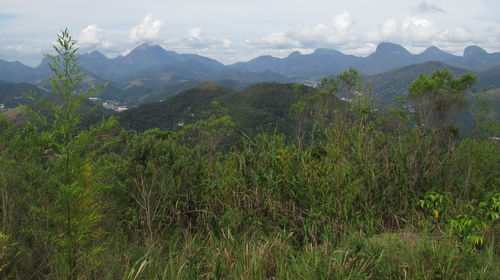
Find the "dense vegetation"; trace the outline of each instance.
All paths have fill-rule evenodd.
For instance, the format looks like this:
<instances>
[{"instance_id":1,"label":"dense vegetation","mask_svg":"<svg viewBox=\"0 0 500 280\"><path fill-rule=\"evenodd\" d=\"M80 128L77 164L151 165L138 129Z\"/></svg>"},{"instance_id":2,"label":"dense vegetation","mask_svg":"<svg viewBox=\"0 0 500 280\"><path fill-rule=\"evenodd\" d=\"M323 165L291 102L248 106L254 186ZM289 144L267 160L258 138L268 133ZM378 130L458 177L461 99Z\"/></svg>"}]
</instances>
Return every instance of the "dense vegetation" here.
<instances>
[{"instance_id":1,"label":"dense vegetation","mask_svg":"<svg viewBox=\"0 0 500 280\"><path fill-rule=\"evenodd\" d=\"M313 90L295 91L292 84L267 83L253 85L241 91L235 91L211 82L204 82L191 89L185 91L164 101L141 105L118 114L119 121L128 130L142 131L153 128L159 128L163 130L180 130L185 126L206 118L213 112L212 102L218 103L228 110L229 115L235 123L238 134L254 135L259 131L268 129L272 130L276 129L281 132L288 134L292 133L294 126L290 109L293 104L301 101L305 101Z\"/></svg>"},{"instance_id":2,"label":"dense vegetation","mask_svg":"<svg viewBox=\"0 0 500 280\"><path fill-rule=\"evenodd\" d=\"M51 81L54 94L63 101L60 105L43 103L52 114L47 118L33 110L33 122L16 131L4 117L0 121L0 278L5 279L493 279L500 274L498 237L500 210L499 142L488 138L498 132L497 122L490 115L478 113L477 137L459 139L450 119L455 109L464 106L464 96L475 80L471 74L455 78L446 70L419 77L409 88L411 97L422 109L411 115L396 103L376 113L361 85L359 72L350 70L335 78L325 80L317 91L294 85L295 102L278 108L295 129L270 130L268 126L249 135L238 130L238 115L217 102L212 103L208 114L170 131L155 129L139 132L128 132L112 117L89 129L79 129L79 106L88 92L74 95L83 76L78 72L72 38L64 31L59 37L58 56L52 58L51 67L56 75ZM351 102L339 102L339 93L349 97ZM264 93L261 98L280 98ZM249 106L240 110L258 110Z\"/></svg>"}]
</instances>

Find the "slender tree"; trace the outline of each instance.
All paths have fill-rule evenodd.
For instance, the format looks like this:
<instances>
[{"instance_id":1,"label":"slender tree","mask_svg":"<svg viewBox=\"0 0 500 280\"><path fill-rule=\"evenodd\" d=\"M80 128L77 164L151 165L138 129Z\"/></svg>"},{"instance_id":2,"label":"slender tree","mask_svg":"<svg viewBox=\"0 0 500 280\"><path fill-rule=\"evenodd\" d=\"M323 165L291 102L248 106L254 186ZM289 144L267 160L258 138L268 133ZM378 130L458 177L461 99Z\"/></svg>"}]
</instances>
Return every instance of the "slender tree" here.
<instances>
[{"instance_id":1,"label":"slender tree","mask_svg":"<svg viewBox=\"0 0 500 280\"><path fill-rule=\"evenodd\" d=\"M91 181L86 174L90 168L84 164L85 160L84 155L80 154L74 144L79 131L82 114L86 109L84 105L86 99L104 88L104 85L86 89L81 85L85 76L78 63L76 42L66 28L57 37L57 44L53 46L56 55L46 54L50 61L48 65L53 74L49 80L52 90L53 98L49 101L38 100L37 110L29 109L39 126L41 137L48 146L44 153L48 157L54 159L53 164L57 170L49 179L56 188L52 193L55 197L47 198L53 201L51 216L56 221L58 227L53 230L63 232L59 241L56 265L60 267L63 260L67 261L68 268L55 273L60 277L70 279L76 279L78 259L84 247L93 237L91 233L95 226L98 216L94 202L95 190L86 183Z\"/></svg>"}]
</instances>

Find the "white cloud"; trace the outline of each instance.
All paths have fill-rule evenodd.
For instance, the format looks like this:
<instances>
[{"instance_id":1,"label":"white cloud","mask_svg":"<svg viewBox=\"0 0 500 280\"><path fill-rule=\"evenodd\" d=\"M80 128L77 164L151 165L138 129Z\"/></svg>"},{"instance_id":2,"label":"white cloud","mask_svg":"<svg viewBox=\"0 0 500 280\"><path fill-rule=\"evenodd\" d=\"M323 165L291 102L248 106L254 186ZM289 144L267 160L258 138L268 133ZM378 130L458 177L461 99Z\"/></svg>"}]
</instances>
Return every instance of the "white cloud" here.
<instances>
[{"instance_id":1,"label":"white cloud","mask_svg":"<svg viewBox=\"0 0 500 280\"><path fill-rule=\"evenodd\" d=\"M355 42L357 43L348 44L343 47L339 50L345 53L355 55L364 56L373 52L376 50L377 44L371 43L361 43Z\"/></svg>"},{"instance_id":2,"label":"white cloud","mask_svg":"<svg viewBox=\"0 0 500 280\"><path fill-rule=\"evenodd\" d=\"M434 22L428 19L414 16L408 16L403 21L399 22L393 19L388 19L381 24L378 30L372 31L366 34L365 38L369 41L374 42L378 42L385 41L421 43L431 42L437 38L441 34L442 30L435 25Z\"/></svg>"},{"instance_id":3,"label":"white cloud","mask_svg":"<svg viewBox=\"0 0 500 280\"><path fill-rule=\"evenodd\" d=\"M399 26L397 21L393 19L386 19L381 25L379 29L375 31L369 32L366 36L369 41L381 41L390 40L398 35L400 27Z\"/></svg>"},{"instance_id":4,"label":"white cloud","mask_svg":"<svg viewBox=\"0 0 500 280\"><path fill-rule=\"evenodd\" d=\"M8 42L1 40L2 46L0 49L0 57L5 57L7 61L20 61L25 64L34 67L38 66L44 54L52 49L45 49L39 46L37 46L28 42L19 41L17 42Z\"/></svg>"},{"instance_id":5,"label":"white cloud","mask_svg":"<svg viewBox=\"0 0 500 280\"><path fill-rule=\"evenodd\" d=\"M189 29L188 35L189 33L189 38L197 39L199 40L201 36L202 31L201 28L197 27L198 28L194 28L190 30Z\"/></svg>"},{"instance_id":6,"label":"white cloud","mask_svg":"<svg viewBox=\"0 0 500 280\"><path fill-rule=\"evenodd\" d=\"M490 32L489 33L493 35L491 36L488 37L489 40L487 41L492 41L497 43L497 45L500 45L500 26L496 26L498 27L494 27L490 28Z\"/></svg>"},{"instance_id":7,"label":"white cloud","mask_svg":"<svg viewBox=\"0 0 500 280\"><path fill-rule=\"evenodd\" d=\"M440 29L435 26L434 22L425 18L421 18L412 16L410 16L403 21L401 30L399 35L407 40L412 41L418 43L428 42L433 40L440 33Z\"/></svg>"},{"instance_id":8,"label":"white cloud","mask_svg":"<svg viewBox=\"0 0 500 280\"><path fill-rule=\"evenodd\" d=\"M418 16L412 15L399 20L393 19L389 19L380 24L378 28L367 33L356 42L363 43L361 42L377 44L384 41L394 42L403 45L410 51L414 53L418 53L430 46L434 45L445 51L458 55L462 54L463 50L466 46L474 44L484 48L489 51L497 51L500 44L500 25L489 24L489 27L480 25L468 25L459 23L446 25L437 18L430 19L428 16Z\"/></svg>"},{"instance_id":9,"label":"white cloud","mask_svg":"<svg viewBox=\"0 0 500 280\"><path fill-rule=\"evenodd\" d=\"M79 37L78 42L83 48L95 48L100 47L107 48L111 47L111 43L110 42L106 40L105 35L104 29L101 28L96 25L89 25L81 31L81 33Z\"/></svg>"},{"instance_id":10,"label":"white cloud","mask_svg":"<svg viewBox=\"0 0 500 280\"><path fill-rule=\"evenodd\" d=\"M234 46L233 42L227 39L221 39L212 37L205 34L201 28L197 27L189 30L187 37L178 39L170 40L167 41L167 44L172 45L176 47L189 50L198 49L216 48L219 49L228 49Z\"/></svg>"},{"instance_id":11,"label":"white cloud","mask_svg":"<svg viewBox=\"0 0 500 280\"><path fill-rule=\"evenodd\" d=\"M398 29L397 23L396 21L392 19L387 19L382 25L381 31L380 34L384 37L388 37L388 38L392 37L396 34L397 34L399 27Z\"/></svg>"},{"instance_id":12,"label":"white cloud","mask_svg":"<svg viewBox=\"0 0 500 280\"><path fill-rule=\"evenodd\" d=\"M297 42L298 45L303 46L312 46L319 45L327 41L331 37L332 29L323 24L319 24L313 27L304 25L298 26L287 34L291 41Z\"/></svg>"},{"instance_id":13,"label":"white cloud","mask_svg":"<svg viewBox=\"0 0 500 280\"><path fill-rule=\"evenodd\" d=\"M299 25L287 32L274 32L256 40L249 40L248 44L255 44L261 47L277 49L300 48L334 47L336 47L347 43L353 40L353 36L349 32L354 23L349 13L343 12L333 18L330 24L325 24L321 23L314 26L306 25Z\"/></svg>"},{"instance_id":14,"label":"white cloud","mask_svg":"<svg viewBox=\"0 0 500 280\"><path fill-rule=\"evenodd\" d=\"M352 27L354 23L350 14L346 12L344 12L334 17L333 21L333 25L336 31L336 32L343 33L348 31Z\"/></svg>"},{"instance_id":15,"label":"white cloud","mask_svg":"<svg viewBox=\"0 0 500 280\"><path fill-rule=\"evenodd\" d=\"M43 49L39 48L30 46L26 44L17 44L15 43L13 44L4 45L3 48L4 49L8 51L16 52L21 53L27 54L34 53L41 53Z\"/></svg>"},{"instance_id":16,"label":"white cloud","mask_svg":"<svg viewBox=\"0 0 500 280\"><path fill-rule=\"evenodd\" d=\"M250 46L253 45L260 46L265 48L280 49L286 49L300 46L300 43L294 39L289 34L281 32L276 32L267 35L259 39L255 40L247 40L247 44Z\"/></svg>"},{"instance_id":17,"label":"white cloud","mask_svg":"<svg viewBox=\"0 0 500 280\"><path fill-rule=\"evenodd\" d=\"M0 31L0 58L10 60L14 59L40 61L42 51L49 51L61 22L69 22L69 31L75 31L83 52L97 49L110 57L127 53L138 45L144 42L159 44L170 50L205 55L229 62L266 54L286 56L293 51L310 52L319 47L338 49L348 54L366 55L372 52L381 41L388 41L400 44L412 51L418 51L431 45L459 54L466 45L476 44L490 51L500 51L500 22L496 16L499 0L429 0L407 1L388 0L380 1L310 1L307 5L297 0L260 1L243 4L237 1L198 1L202 8L193 11L189 4L180 6L170 1L145 1L141 2L127 1L120 2L113 0L103 3L101 11L91 12L93 6L86 3L68 3L62 5L80 11L66 20L66 15L53 16L52 12L61 8L59 1L51 0L22 6L19 1L10 1L1 7L6 11L22 15ZM267 7L281 12L276 14L262 13L263 2ZM376 8L384 7L384 13L375 13ZM137 14L141 16L138 20L130 22ZM43 26L32 22L44 22ZM39 46L30 50L29 46ZM157 17L150 15L151 10ZM157 10L162 12L160 18Z\"/></svg>"},{"instance_id":18,"label":"white cloud","mask_svg":"<svg viewBox=\"0 0 500 280\"><path fill-rule=\"evenodd\" d=\"M234 45L232 41L227 39L222 39L221 42L222 42L222 46L225 48L230 48L234 46L232 45Z\"/></svg>"},{"instance_id":19,"label":"white cloud","mask_svg":"<svg viewBox=\"0 0 500 280\"><path fill-rule=\"evenodd\" d=\"M349 33L354 23L349 13L343 12L333 18L332 25L319 24L314 27L300 25L290 32L289 36L296 41L300 42L300 46L307 47L330 46L345 44L353 38Z\"/></svg>"},{"instance_id":20,"label":"white cloud","mask_svg":"<svg viewBox=\"0 0 500 280\"><path fill-rule=\"evenodd\" d=\"M165 22L161 20L157 19L153 19L152 15L148 14L144 19L141 24L136 26L131 29L129 37L131 41L135 43L140 42L156 42L161 40L165 38Z\"/></svg>"},{"instance_id":21,"label":"white cloud","mask_svg":"<svg viewBox=\"0 0 500 280\"><path fill-rule=\"evenodd\" d=\"M387 19L382 23L378 29L367 33L365 36L366 40L373 42L388 41L389 41L398 36L400 31L400 26L398 22L396 20L392 19Z\"/></svg>"},{"instance_id":22,"label":"white cloud","mask_svg":"<svg viewBox=\"0 0 500 280\"><path fill-rule=\"evenodd\" d=\"M447 30L446 30L440 35L440 39L444 41L459 42L470 42L475 40L473 33L466 29L462 27L456 27L458 28L454 28Z\"/></svg>"}]
</instances>

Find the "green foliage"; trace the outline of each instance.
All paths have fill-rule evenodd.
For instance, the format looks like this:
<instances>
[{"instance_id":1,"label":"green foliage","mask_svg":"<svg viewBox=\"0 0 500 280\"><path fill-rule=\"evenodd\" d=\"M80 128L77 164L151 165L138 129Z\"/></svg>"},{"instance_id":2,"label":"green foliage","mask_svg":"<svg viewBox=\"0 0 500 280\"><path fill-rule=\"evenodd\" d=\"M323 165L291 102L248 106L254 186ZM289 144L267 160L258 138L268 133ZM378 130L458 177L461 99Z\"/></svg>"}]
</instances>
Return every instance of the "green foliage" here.
<instances>
[{"instance_id":1,"label":"green foliage","mask_svg":"<svg viewBox=\"0 0 500 280\"><path fill-rule=\"evenodd\" d=\"M215 153L223 140L231 136L235 125L228 113L228 110L220 105L221 104L213 100L212 105L212 113L207 120L199 120L192 124L184 126L180 133L181 137L183 137L185 142L192 145L195 143L204 147L211 153Z\"/></svg>"},{"instance_id":2,"label":"green foliage","mask_svg":"<svg viewBox=\"0 0 500 280\"><path fill-rule=\"evenodd\" d=\"M470 244L476 246L484 245L485 239L484 231L489 228L492 228L500 218L500 193L496 192L486 194L484 201L482 201L477 205L467 204L465 208L466 212L457 215L449 220L450 231L466 241Z\"/></svg>"},{"instance_id":3,"label":"green foliage","mask_svg":"<svg viewBox=\"0 0 500 280\"><path fill-rule=\"evenodd\" d=\"M482 245L485 241L484 237L478 234L488 228L487 224L483 221L474 216L470 216L465 214L460 214L453 218L449 220L451 230L460 237L464 239L469 243L473 245Z\"/></svg>"},{"instance_id":4,"label":"green foliage","mask_svg":"<svg viewBox=\"0 0 500 280\"><path fill-rule=\"evenodd\" d=\"M362 91L363 87L362 77L360 72L351 68L339 74L337 77L323 78L318 91L312 93L304 94L305 90L299 86L294 88L296 96L303 96L299 102L293 104L290 108L291 115L296 125L295 131L297 144L302 147L304 143L312 143L325 137L324 133L325 129L333 124L338 124L344 121L351 121L346 118L346 113L349 112L354 120L364 122L371 111L371 105L368 96ZM348 104L343 104L338 98L341 96L348 97ZM310 139L306 139L308 135Z\"/></svg>"},{"instance_id":5,"label":"green foliage","mask_svg":"<svg viewBox=\"0 0 500 280\"><path fill-rule=\"evenodd\" d=\"M492 228L499 219L500 215L500 196L498 192L491 193L487 193L484 200L476 205L467 203L462 205L458 204L454 210L455 214L448 213L447 217L443 214L447 212L451 212L449 208L450 202L448 196L432 191L428 191L422 200L419 200L417 204L422 208L432 213L435 222L442 222L448 227L449 235L456 236L471 245L478 246L484 245L485 241L484 231L489 228Z\"/></svg>"},{"instance_id":6,"label":"green foliage","mask_svg":"<svg viewBox=\"0 0 500 280\"><path fill-rule=\"evenodd\" d=\"M77 62L75 42L65 29L57 38L58 45L53 47L58 56L46 55L52 60L48 67L53 71L54 77L50 79L54 99L49 101L31 97L41 106L29 108L34 122L17 131L6 149L7 152L0 168L3 178L3 213L4 229L18 233L26 240L30 240L26 248L19 249L26 260L31 260L35 263L23 262L15 263L21 267L25 265L35 265L55 279L74 279L92 271L99 261L96 257L101 250L99 245L93 242L100 239L103 233L100 227L102 206L100 200L100 193L103 187L93 175L93 152L87 153L79 149L79 126L81 119L80 113L83 102L93 91L79 92L83 76ZM20 211L24 213L18 223L13 223L11 211ZM25 171L18 169L12 159L20 161L19 167ZM18 189L11 188L17 178ZM13 176L7 176L5 172L15 172ZM20 191L30 195L20 196ZM27 155L19 157L19 153ZM28 248L32 250L30 254Z\"/></svg>"},{"instance_id":7,"label":"green foliage","mask_svg":"<svg viewBox=\"0 0 500 280\"><path fill-rule=\"evenodd\" d=\"M496 222L500 220L500 192L491 192L493 193L488 193L483 201L479 203L479 204L481 215L491 222Z\"/></svg>"},{"instance_id":8,"label":"green foliage","mask_svg":"<svg viewBox=\"0 0 500 280\"><path fill-rule=\"evenodd\" d=\"M425 194L424 198L425 199L419 200L417 204L422 208L430 211L436 221L440 219L443 214L447 209L449 202L447 196L441 194L434 191L430 191Z\"/></svg>"},{"instance_id":9,"label":"green foliage","mask_svg":"<svg viewBox=\"0 0 500 280\"><path fill-rule=\"evenodd\" d=\"M495 136L500 134L500 123L497 118L497 113L491 105L486 96L484 92L478 96L476 101L473 105L471 110L475 120L474 137L479 138L485 138Z\"/></svg>"},{"instance_id":10,"label":"green foliage","mask_svg":"<svg viewBox=\"0 0 500 280\"><path fill-rule=\"evenodd\" d=\"M340 74L337 78L338 82L337 83L348 98L353 98L355 93L359 93L362 88L363 85L362 80L362 75L360 71L352 68L348 68L350 69L346 70Z\"/></svg>"},{"instance_id":11,"label":"green foliage","mask_svg":"<svg viewBox=\"0 0 500 280\"><path fill-rule=\"evenodd\" d=\"M352 70L324 81L319 91L301 86L269 84L255 86L236 94L208 82L169 103L171 111L163 112L159 103L151 105L152 113L138 121L147 121L158 114L179 114L165 130L153 129L138 133L122 129L117 119L110 118L90 128L79 128L80 113L77 109L80 97L74 95L79 77L71 38L64 31L59 39L62 47L52 66L57 74L53 83L56 96L68 102L47 104L53 113L15 131L5 118L0 118L0 278L5 279L366 279L494 279L499 273L498 245L495 241L500 213L498 142L482 137L443 144L441 132L410 127L411 122L401 100L385 110L375 111L356 71ZM470 80L457 82L444 72L415 83L421 85L431 82L430 90L438 89L436 98L423 91L419 99L432 100L453 94L459 96ZM350 99L342 101L336 97L349 94ZM186 103L196 109L184 111ZM258 121L265 125L254 130Z\"/></svg>"},{"instance_id":12,"label":"green foliage","mask_svg":"<svg viewBox=\"0 0 500 280\"><path fill-rule=\"evenodd\" d=\"M63 102L59 105L52 103L43 102L51 113L51 119L46 119L41 115L35 115L42 125L46 126L41 133L42 138L47 140L47 151L55 153L55 160L49 167L63 172L51 176L48 183L56 186L53 193L53 206L47 211L35 206L31 207L35 213L48 216L47 218L60 227L52 234L61 234L58 230L65 228L62 237L55 242L59 256L56 265L60 266L64 261L68 261L68 268L61 267L57 268L57 274L71 278L75 278L77 273L77 264L93 261L94 255L99 249L91 245L94 240L99 238L100 233L98 225L100 218L98 198L99 187L92 180L92 167L86 160L73 146L74 141L81 118L78 111L85 99L94 92L79 93L80 86L84 77L78 64L75 45L76 43L65 29L57 38L58 45L53 47L57 54L56 56L47 55L50 59L49 67L55 76L49 80L52 87L52 93Z\"/></svg>"},{"instance_id":13,"label":"green foliage","mask_svg":"<svg viewBox=\"0 0 500 280\"><path fill-rule=\"evenodd\" d=\"M210 83L202 83L196 87L179 94L165 101L140 106L123 112L118 115L120 122L125 128L140 131L156 128L174 131L183 129L183 127L208 118L204 112L213 111L211 104L215 101L228 110L230 117L235 124L234 131L250 136L254 136L260 132L276 130L287 133L293 133L293 123L288 113L291 105L304 97L306 92L311 92L311 89L305 89L304 94L293 94L292 85L275 83L257 84L238 92Z\"/></svg>"},{"instance_id":14,"label":"green foliage","mask_svg":"<svg viewBox=\"0 0 500 280\"><path fill-rule=\"evenodd\" d=\"M15 256L13 253L15 244L12 243L10 236L6 235L1 232L0 233L0 276L3 276L3 278L8 278L9 274L9 267L13 261Z\"/></svg>"},{"instance_id":15,"label":"green foliage","mask_svg":"<svg viewBox=\"0 0 500 280\"><path fill-rule=\"evenodd\" d=\"M443 124L452 113L466 105L466 101L464 97L465 93L476 83L477 79L473 74L467 73L458 78L454 78L450 70L446 68L443 70L437 70L429 76L421 75L413 82L408 86L409 96L417 106L418 114L418 123L427 127L436 125L439 126Z\"/></svg>"}]
</instances>

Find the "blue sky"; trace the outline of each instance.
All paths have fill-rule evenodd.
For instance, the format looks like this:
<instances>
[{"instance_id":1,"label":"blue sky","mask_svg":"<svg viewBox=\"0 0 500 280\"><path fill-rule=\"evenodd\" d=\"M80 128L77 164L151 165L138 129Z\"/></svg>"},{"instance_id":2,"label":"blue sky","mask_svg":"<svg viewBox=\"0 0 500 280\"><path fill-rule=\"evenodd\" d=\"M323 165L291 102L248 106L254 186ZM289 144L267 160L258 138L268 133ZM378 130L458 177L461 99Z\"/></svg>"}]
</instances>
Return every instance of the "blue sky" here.
<instances>
[{"instance_id":1,"label":"blue sky","mask_svg":"<svg viewBox=\"0 0 500 280\"><path fill-rule=\"evenodd\" d=\"M0 22L5 21L13 20L17 18L18 17L14 14L10 14L0 13Z\"/></svg>"},{"instance_id":2,"label":"blue sky","mask_svg":"<svg viewBox=\"0 0 500 280\"><path fill-rule=\"evenodd\" d=\"M363 1L301 0L210 0L157 1L149 0L100 0L73 1L61 0L0 0L0 59L11 61L18 60L29 65L37 65L42 58L42 53L50 51L58 31L67 27L72 35L78 40L82 52L98 50L110 57L125 54L141 43L159 44L165 48L183 53L194 53L211 57L226 63L247 60L259 55L268 54L283 57L296 50L307 53L319 47L337 49L346 53L364 56L372 52L378 43L385 41L397 42L417 54L432 45L459 55L467 45L478 45L491 52L500 50L500 0L430 0L426 1L392 0Z\"/></svg>"}]
</instances>

